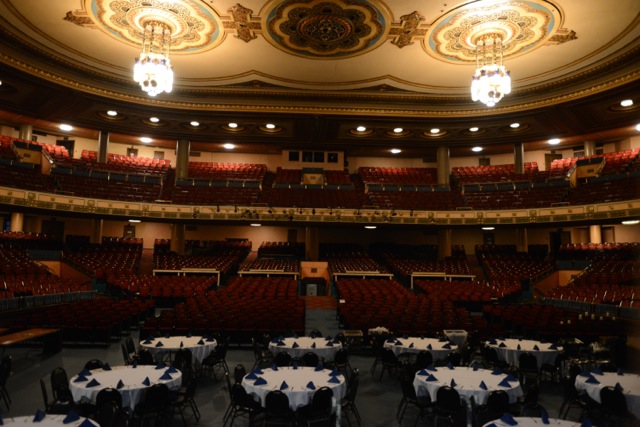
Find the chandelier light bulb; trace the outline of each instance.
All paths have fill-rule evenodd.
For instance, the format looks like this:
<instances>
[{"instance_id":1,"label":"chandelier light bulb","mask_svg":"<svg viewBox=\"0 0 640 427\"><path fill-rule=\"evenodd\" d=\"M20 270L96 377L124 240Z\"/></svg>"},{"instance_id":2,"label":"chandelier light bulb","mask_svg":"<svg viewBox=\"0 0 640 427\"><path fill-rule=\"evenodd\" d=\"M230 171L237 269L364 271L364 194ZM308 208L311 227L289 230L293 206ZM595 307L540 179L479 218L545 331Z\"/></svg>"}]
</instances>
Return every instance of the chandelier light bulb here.
<instances>
[{"instance_id":1,"label":"chandelier light bulb","mask_svg":"<svg viewBox=\"0 0 640 427\"><path fill-rule=\"evenodd\" d=\"M486 35L477 41L476 62L476 69L472 78L471 89L471 96L473 101L479 101L490 107L495 106L503 97L511 92L511 82L510 73L502 63L503 51L502 40L499 35Z\"/></svg>"},{"instance_id":2,"label":"chandelier light bulb","mask_svg":"<svg viewBox=\"0 0 640 427\"><path fill-rule=\"evenodd\" d=\"M169 52L171 43L171 32L169 28L166 24L159 22L150 22L145 25L144 29L141 54L136 60L134 67L134 74L133 78L135 82L139 83L143 91L147 92L149 96L155 96L163 92L171 93L173 84L173 70L169 56Z\"/></svg>"}]
</instances>

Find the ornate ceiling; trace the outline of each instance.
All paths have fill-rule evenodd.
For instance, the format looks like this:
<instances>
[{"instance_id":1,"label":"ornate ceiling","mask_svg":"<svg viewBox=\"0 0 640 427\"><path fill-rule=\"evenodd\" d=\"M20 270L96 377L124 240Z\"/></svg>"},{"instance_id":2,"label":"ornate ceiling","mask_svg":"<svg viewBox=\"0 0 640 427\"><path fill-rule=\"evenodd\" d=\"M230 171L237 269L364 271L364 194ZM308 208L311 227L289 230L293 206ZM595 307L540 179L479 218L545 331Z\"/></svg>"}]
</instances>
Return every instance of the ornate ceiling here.
<instances>
[{"instance_id":1,"label":"ornate ceiling","mask_svg":"<svg viewBox=\"0 0 640 427\"><path fill-rule=\"evenodd\" d=\"M62 121L90 129L111 131L113 140L130 141L132 136L154 136L159 146L173 147L178 137L190 138L193 150L218 150L223 142L235 142L245 152L274 152L289 148L340 149L351 155L386 155L392 146L402 148L404 156L432 158L437 146L448 145L454 155L467 155L470 147L483 144L488 154L512 152L513 142L525 142L525 149L540 149L548 137L561 137L565 146L580 145L585 138L610 142L630 135L639 119L640 89L640 3L636 0L531 0L509 1L493 0L433 2L418 1L306 0L228 2L215 0L0 0L0 80L1 122L12 126L31 119L46 132ZM163 22L172 31L171 56L175 77L173 92L149 99L131 79L133 63L139 53L143 26L150 21ZM492 109L470 101L469 86L476 62L476 41L496 34L503 40L505 65L511 71L513 91ZM619 108L619 100L635 97L636 107ZM120 113L115 119L104 114L112 108ZM229 121L240 123L239 129L228 128ZM359 124L368 127L366 132L354 131ZM265 123L277 123L275 130L265 128ZM148 122L150 115L162 119L157 123ZM516 129L508 126L515 121L522 125ZM193 119L201 123L197 128L189 124Z\"/></svg>"}]
</instances>

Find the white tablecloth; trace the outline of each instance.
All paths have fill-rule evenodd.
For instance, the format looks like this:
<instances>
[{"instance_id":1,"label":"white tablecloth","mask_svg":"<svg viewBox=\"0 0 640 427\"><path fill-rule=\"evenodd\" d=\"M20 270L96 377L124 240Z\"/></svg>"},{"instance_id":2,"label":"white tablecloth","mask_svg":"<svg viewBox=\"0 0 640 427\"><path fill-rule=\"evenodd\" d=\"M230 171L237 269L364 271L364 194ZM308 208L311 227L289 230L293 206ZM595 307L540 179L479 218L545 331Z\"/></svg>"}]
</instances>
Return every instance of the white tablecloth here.
<instances>
[{"instance_id":1,"label":"white tablecloth","mask_svg":"<svg viewBox=\"0 0 640 427\"><path fill-rule=\"evenodd\" d=\"M580 392L585 392L595 401L600 402L600 391L603 387L608 386L615 387L618 382L622 388L629 412L633 414L636 418L640 418L640 375L624 373L622 376L615 373L606 372L601 375L597 374L591 374L600 384L587 383L586 381L589 377L578 375L575 382L576 389Z\"/></svg>"},{"instance_id":2,"label":"white tablecloth","mask_svg":"<svg viewBox=\"0 0 640 427\"><path fill-rule=\"evenodd\" d=\"M328 369L317 371L311 367L300 367L296 369L289 367L283 367L275 371L271 369L264 369L262 374L257 373L257 377L262 378L268 382L264 385L255 385L255 380L247 378L250 374L243 379L242 384L248 393L254 396L264 407L266 395L273 390L280 390L283 382L287 382L288 388L281 390L289 397L290 407L294 411L310 403L314 392L320 388L326 386L332 389L335 401L339 403L346 393L346 384L345 377L341 375L336 376L340 383L332 383L327 381L332 378L330 375L332 371ZM311 380L314 384L315 390L306 387Z\"/></svg>"},{"instance_id":3,"label":"white tablecloth","mask_svg":"<svg viewBox=\"0 0 640 427\"><path fill-rule=\"evenodd\" d=\"M461 329L457 329L455 330L443 330L444 335L452 342L459 346L461 346L465 344L467 340L468 336L468 331Z\"/></svg>"},{"instance_id":4,"label":"white tablecloth","mask_svg":"<svg viewBox=\"0 0 640 427\"><path fill-rule=\"evenodd\" d=\"M490 392L496 390L503 390L507 392L511 403L516 402L517 398L523 394L519 381L509 381L509 387L499 386L500 382L507 378L507 374L500 374L494 375L491 370L483 369L479 369L475 370L470 367L456 367L452 370L447 367L438 367L436 371L426 370L427 375L421 375L421 371L416 374L413 384L418 396L430 395L432 401L436 402L437 390L442 386L451 386L452 379L456 382L455 388L461 396L468 400L472 395L476 404L481 405L485 404ZM434 381L427 381L430 373L437 379ZM481 381L485 383L487 390L480 387Z\"/></svg>"},{"instance_id":5,"label":"white tablecloth","mask_svg":"<svg viewBox=\"0 0 640 427\"><path fill-rule=\"evenodd\" d=\"M447 341L441 341L436 338L426 338L411 337L407 338L397 338L392 341L388 340L384 343L384 347L392 349L397 356L403 353L417 353L424 350L429 351L432 355L434 360L442 360L450 353L458 350L458 346ZM446 348L443 346L448 346L451 348Z\"/></svg>"},{"instance_id":6,"label":"white tablecloth","mask_svg":"<svg viewBox=\"0 0 640 427\"><path fill-rule=\"evenodd\" d=\"M543 427L546 425L542 423L541 418L520 417L514 417L518 427ZM549 424L545 424L552 427L554 426L559 427L580 427L580 423L564 420L549 418ZM498 420L493 421L486 424L482 427L496 426L494 427L512 427L507 423L503 422L498 419Z\"/></svg>"},{"instance_id":7,"label":"white tablecloth","mask_svg":"<svg viewBox=\"0 0 640 427\"><path fill-rule=\"evenodd\" d=\"M554 364L557 355L563 350L561 346L556 349L549 348L554 343L543 343L533 340L523 340L509 338L501 340L496 340L496 343L486 342L486 346L491 346L495 348L498 354L499 358L514 366L518 366L519 355L525 352L530 352L536 357L538 364L538 369L544 364ZM505 344L501 348L500 344ZM537 345L538 350L534 349Z\"/></svg>"},{"instance_id":8,"label":"white tablecloth","mask_svg":"<svg viewBox=\"0 0 640 427\"><path fill-rule=\"evenodd\" d=\"M275 355L283 350L288 353L294 358L301 358L305 353L312 352L325 360L333 360L334 356L338 349L342 349L342 344L339 342L335 342L332 340L327 340L323 337L316 338L306 337L299 337L295 338L291 337L273 342L273 341L269 343L269 350ZM280 342L285 345L279 345ZM294 349L294 344L297 345Z\"/></svg>"},{"instance_id":9,"label":"white tablecloth","mask_svg":"<svg viewBox=\"0 0 640 427\"><path fill-rule=\"evenodd\" d=\"M56 427L60 426L71 427L77 427L84 423L86 427L88 425L99 427L98 423L92 420L82 417L75 421L64 424L65 415L58 415L46 414L44 418L39 422L33 422L35 411L33 415L29 416L11 417L6 417L2 420L5 427L31 426L44 427Z\"/></svg>"},{"instance_id":10,"label":"white tablecloth","mask_svg":"<svg viewBox=\"0 0 640 427\"><path fill-rule=\"evenodd\" d=\"M156 361L162 360L164 356L167 352L176 352L182 348L189 349L192 353L195 359L200 362L210 354L215 348L217 344L215 340L209 341L205 337L197 336L190 337L184 336L173 336L168 338L159 338L151 339L140 342L140 346L151 351ZM159 342L163 346L158 346ZM205 344L198 344L202 342Z\"/></svg>"},{"instance_id":11,"label":"white tablecloth","mask_svg":"<svg viewBox=\"0 0 640 427\"><path fill-rule=\"evenodd\" d=\"M142 365L135 368L131 366L114 366L111 370L107 371L100 369L91 371L91 375L86 377L88 381L82 382L76 382L78 375L73 376L70 380L70 388L74 401L88 400L94 403L96 396L101 389L110 387L117 388L118 383L121 379L125 386L119 389L123 399L123 407L128 407L134 409L141 397L143 390L148 387L142 383L148 377L151 385L158 383L165 383L172 390L180 389L182 375L180 371L169 374L173 379L162 380L158 379L167 371L167 368L160 369L156 369L156 366ZM93 387L87 387L88 383L94 378L100 385Z\"/></svg>"}]
</instances>

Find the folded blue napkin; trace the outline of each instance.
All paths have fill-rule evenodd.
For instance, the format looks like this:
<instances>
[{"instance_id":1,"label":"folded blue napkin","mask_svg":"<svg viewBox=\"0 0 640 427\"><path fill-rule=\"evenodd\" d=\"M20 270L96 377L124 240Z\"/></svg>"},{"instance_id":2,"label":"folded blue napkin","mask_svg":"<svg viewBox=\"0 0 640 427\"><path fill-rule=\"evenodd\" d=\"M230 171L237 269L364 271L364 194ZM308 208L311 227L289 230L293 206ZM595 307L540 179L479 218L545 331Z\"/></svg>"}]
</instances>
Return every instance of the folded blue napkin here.
<instances>
[{"instance_id":1,"label":"folded blue napkin","mask_svg":"<svg viewBox=\"0 0 640 427\"><path fill-rule=\"evenodd\" d=\"M451 370L455 369L454 368L453 364L450 362L447 363L447 368Z\"/></svg>"},{"instance_id":2,"label":"folded blue napkin","mask_svg":"<svg viewBox=\"0 0 640 427\"><path fill-rule=\"evenodd\" d=\"M145 380L142 381L142 384L146 386L150 386L151 384L151 383L148 377L146 377Z\"/></svg>"},{"instance_id":3,"label":"folded blue napkin","mask_svg":"<svg viewBox=\"0 0 640 427\"><path fill-rule=\"evenodd\" d=\"M433 382L438 381L436 377L432 374L431 374L427 377L426 381Z\"/></svg>"},{"instance_id":4,"label":"folded blue napkin","mask_svg":"<svg viewBox=\"0 0 640 427\"><path fill-rule=\"evenodd\" d=\"M294 342L292 346L292 348L299 348L299 344L298 346L297 342Z\"/></svg>"},{"instance_id":5,"label":"folded blue napkin","mask_svg":"<svg viewBox=\"0 0 640 427\"><path fill-rule=\"evenodd\" d=\"M430 350L433 349L432 345L429 343L426 348Z\"/></svg>"},{"instance_id":6,"label":"folded blue napkin","mask_svg":"<svg viewBox=\"0 0 640 427\"><path fill-rule=\"evenodd\" d=\"M155 346L156 347L162 347L165 345L160 341L158 341Z\"/></svg>"},{"instance_id":7,"label":"folded blue napkin","mask_svg":"<svg viewBox=\"0 0 640 427\"><path fill-rule=\"evenodd\" d=\"M386 341L387 343L391 343L395 342L395 337L391 336L390 335Z\"/></svg>"},{"instance_id":8,"label":"folded blue napkin","mask_svg":"<svg viewBox=\"0 0 640 427\"><path fill-rule=\"evenodd\" d=\"M399 340L398 339L395 343L396 346L401 346L404 344Z\"/></svg>"},{"instance_id":9,"label":"folded blue napkin","mask_svg":"<svg viewBox=\"0 0 640 427\"><path fill-rule=\"evenodd\" d=\"M446 344L445 344L441 347L444 349L451 349L451 345L448 343Z\"/></svg>"},{"instance_id":10,"label":"folded blue napkin","mask_svg":"<svg viewBox=\"0 0 640 427\"><path fill-rule=\"evenodd\" d=\"M313 390L317 389L316 388L313 382L311 381L309 381L306 387L309 389Z\"/></svg>"},{"instance_id":11,"label":"folded blue napkin","mask_svg":"<svg viewBox=\"0 0 640 427\"><path fill-rule=\"evenodd\" d=\"M620 391L624 391L623 387L621 386L619 382L618 381L614 387L615 390Z\"/></svg>"},{"instance_id":12,"label":"folded blue napkin","mask_svg":"<svg viewBox=\"0 0 640 427\"><path fill-rule=\"evenodd\" d=\"M94 378L88 383L87 383L86 387L89 388L95 387L100 385L100 383Z\"/></svg>"},{"instance_id":13,"label":"folded blue napkin","mask_svg":"<svg viewBox=\"0 0 640 427\"><path fill-rule=\"evenodd\" d=\"M320 362L315 368L314 370L316 371L320 371L324 370L324 368L322 364Z\"/></svg>"},{"instance_id":14,"label":"folded blue napkin","mask_svg":"<svg viewBox=\"0 0 640 427\"><path fill-rule=\"evenodd\" d=\"M287 345L283 342L285 341L278 341L277 346L285 346Z\"/></svg>"},{"instance_id":15,"label":"folded blue napkin","mask_svg":"<svg viewBox=\"0 0 640 427\"><path fill-rule=\"evenodd\" d=\"M414 344L412 341L408 348L414 348Z\"/></svg>"},{"instance_id":16,"label":"folded blue napkin","mask_svg":"<svg viewBox=\"0 0 640 427\"><path fill-rule=\"evenodd\" d=\"M156 369L164 369L166 367L163 362L158 362L155 368Z\"/></svg>"},{"instance_id":17,"label":"folded blue napkin","mask_svg":"<svg viewBox=\"0 0 640 427\"><path fill-rule=\"evenodd\" d=\"M508 413L504 413L504 415L499 420L511 426L514 426L518 424L518 422L514 419L512 415Z\"/></svg>"},{"instance_id":18,"label":"folded blue napkin","mask_svg":"<svg viewBox=\"0 0 640 427\"><path fill-rule=\"evenodd\" d=\"M486 390L488 389L485 383L483 382L485 381L481 381L480 385L479 386L481 389Z\"/></svg>"},{"instance_id":19,"label":"folded blue napkin","mask_svg":"<svg viewBox=\"0 0 640 427\"><path fill-rule=\"evenodd\" d=\"M148 338L142 342L144 343L142 344L151 344L152 342L152 340Z\"/></svg>"},{"instance_id":20,"label":"folded blue napkin","mask_svg":"<svg viewBox=\"0 0 640 427\"><path fill-rule=\"evenodd\" d=\"M75 411L71 410L66 416L63 420L63 424L66 424L77 421L80 417L79 416Z\"/></svg>"},{"instance_id":21,"label":"folded blue napkin","mask_svg":"<svg viewBox=\"0 0 640 427\"><path fill-rule=\"evenodd\" d=\"M620 367L617 371L617 375L623 376L622 375L624 374L622 369Z\"/></svg>"},{"instance_id":22,"label":"folded blue napkin","mask_svg":"<svg viewBox=\"0 0 640 427\"><path fill-rule=\"evenodd\" d=\"M451 387L454 388L458 385L457 384L453 378L452 377L450 384Z\"/></svg>"},{"instance_id":23,"label":"folded blue napkin","mask_svg":"<svg viewBox=\"0 0 640 427\"><path fill-rule=\"evenodd\" d=\"M182 348L184 347L184 345L183 341L181 341L179 347Z\"/></svg>"},{"instance_id":24,"label":"folded blue napkin","mask_svg":"<svg viewBox=\"0 0 640 427\"><path fill-rule=\"evenodd\" d=\"M263 378L259 377L254 383L254 385L266 385L267 383L267 381Z\"/></svg>"},{"instance_id":25,"label":"folded blue napkin","mask_svg":"<svg viewBox=\"0 0 640 427\"><path fill-rule=\"evenodd\" d=\"M334 376L333 376L326 382L331 383L336 383L336 384L340 383L340 379L338 377Z\"/></svg>"},{"instance_id":26,"label":"folded blue napkin","mask_svg":"<svg viewBox=\"0 0 640 427\"><path fill-rule=\"evenodd\" d=\"M484 427L496 427L498 426L494 423L489 423L491 424L488 424Z\"/></svg>"},{"instance_id":27,"label":"folded blue napkin","mask_svg":"<svg viewBox=\"0 0 640 427\"><path fill-rule=\"evenodd\" d=\"M325 340L329 341L333 339L332 336L329 335L325 337Z\"/></svg>"},{"instance_id":28,"label":"folded blue napkin","mask_svg":"<svg viewBox=\"0 0 640 427\"><path fill-rule=\"evenodd\" d=\"M170 374L173 374L178 372L178 370L177 369L173 367L168 367L170 368L167 368L166 372Z\"/></svg>"},{"instance_id":29,"label":"folded blue napkin","mask_svg":"<svg viewBox=\"0 0 640 427\"><path fill-rule=\"evenodd\" d=\"M206 343L201 339L196 343L199 345L203 345Z\"/></svg>"},{"instance_id":30,"label":"folded blue napkin","mask_svg":"<svg viewBox=\"0 0 640 427\"><path fill-rule=\"evenodd\" d=\"M473 371L477 371L478 369L478 365L474 363L472 366L473 370Z\"/></svg>"},{"instance_id":31,"label":"folded blue napkin","mask_svg":"<svg viewBox=\"0 0 640 427\"><path fill-rule=\"evenodd\" d=\"M499 345L499 347L503 348L507 346L506 345L504 342L501 342Z\"/></svg>"},{"instance_id":32,"label":"folded blue napkin","mask_svg":"<svg viewBox=\"0 0 640 427\"><path fill-rule=\"evenodd\" d=\"M591 376L584 382L591 384L600 384L600 383L595 377Z\"/></svg>"},{"instance_id":33,"label":"folded blue napkin","mask_svg":"<svg viewBox=\"0 0 640 427\"><path fill-rule=\"evenodd\" d=\"M419 371L418 370L417 375L422 376L427 376L428 374L425 369L423 369Z\"/></svg>"},{"instance_id":34,"label":"folded blue napkin","mask_svg":"<svg viewBox=\"0 0 640 427\"><path fill-rule=\"evenodd\" d=\"M213 342L216 340L212 337L207 337L206 340L206 342Z\"/></svg>"},{"instance_id":35,"label":"folded blue napkin","mask_svg":"<svg viewBox=\"0 0 640 427\"><path fill-rule=\"evenodd\" d=\"M281 384L279 389L282 391L282 390L286 390L289 387L287 383L285 382L287 381L283 381L282 384Z\"/></svg>"},{"instance_id":36,"label":"folded blue napkin","mask_svg":"<svg viewBox=\"0 0 640 427\"><path fill-rule=\"evenodd\" d=\"M133 367L131 368L135 368L133 369L137 368L137 363L138 365L137 359L134 359L131 366Z\"/></svg>"},{"instance_id":37,"label":"folded blue napkin","mask_svg":"<svg viewBox=\"0 0 640 427\"><path fill-rule=\"evenodd\" d=\"M543 423L547 425L550 424L549 420L549 416L547 412L544 408L541 408L541 419Z\"/></svg>"},{"instance_id":38,"label":"folded blue napkin","mask_svg":"<svg viewBox=\"0 0 640 427\"><path fill-rule=\"evenodd\" d=\"M89 380L83 375L78 375L76 379L75 379L72 381L77 383L80 382L85 382Z\"/></svg>"},{"instance_id":39,"label":"folded blue napkin","mask_svg":"<svg viewBox=\"0 0 640 427\"><path fill-rule=\"evenodd\" d=\"M122 380L119 380L116 386L117 389L120 389L124 387L124 384Z\"/></svg>"},{"instance_id":40,"label":"folded blue napkin","mask_svg":"<svg viewBox=\"0 0 640 427\"><path fill-rule=\"evenodd\" d=\"M278 338L275 338L271 340L271 343L276 344L280 341Z\"/></svg>"},{"instance_id":41,"label":"folded blue napkin","mask_svg":"<svg viewBox=\"0 0 640 427\"><path fill-rule=\"evenodd\" d=\"M261 369L257 369L252 372L255 373L257 375L262 375L264 373Z\"/></svg>"},{"instance_id":42,"label":"folded blue napkin","mask_svg":"<svg viewBox=\"0 0 640 427\"><path fill-rule=\"evenodd\" d=\"M166 371L159 379L160 380L171 380L173 379L170 374L169 375Z\"/></svg>"},{"instance_id":43,"label":"folded blue napkin","mask_svg":"<svg viewBox=\"0 0 640 427\"><path fill-rule=\"evenodd\" d=\"M495 339L492 339L487 342L490 342L488 343L493 345L497 344L497 341Z\"/></svg>"},{"instance_id":44,"label":"folded blue napkin","mask_svg":"<svg viewBox=\"0 0 640 427\"><path fill-rule=\"evenodd\" d=\"M86 417L78 427L95 427L95 426L92 421L87 418Z\"/></svg>"},{"instance_id":45,"label":"folded blue napkin","mask_svg":"<svg viewBox=\"0 0 640 427\"><path fill-rule=\"evenodd\" d=\"M550 345L549 348L549 349L553 350L557 350L557 345L554 343Z\"/></svg>"},{"instance_id":46,"label":"folded blue napkin","mask_svg":"<svg viewBox=\"0 0 640 427\"><path fill-rule=\"evenodd\" d=\"M245 376L245 379L250 380L256 380L258 378L256 374L253 371Z\"/></svg>"},{"instance_id":47,"label":"folded blue napkin","mask_svg":"<svg viewBox=\"0 0 640 427\"><path fill-rule=\"evenodd\" d=\"M534 344L533 350L538 351L539 351L539 348L537 344L535 346Z\"/></svg>"},{"instance_id":48,"label":"folded blue napkin","mask_svg":"<svg viewBox=\"0 0 640 427\"><path fill-rule=\"evenodd\" d=\"M329 376L339 376L342 374L339 371L334 369L335 370L332 370L329 374Z\"/></svg>"},{"instance_id":49,"label":"folded blue napkin","mask_svg":"<svg viewBox=\"0 0 640 427\"><path fill-rule=\"evenodd\" d=\"M91 371L90 371L86 369L82 370L78 375L81 375L87 377L85 376L90 376L92 375Z\"/></svg>"},{"instance_id":50,"label":"folded blue napkin","mask_svg":"<svg viewBox=\"0 0 640 427\"><path fill-rule=\"evenodd\" d=\"M517 346L517 350L521 350L521 347L519 343Z\"/></svg>"},{"instance_id":51,"label":"folded blue napkin","mask_svg":"<svg viewBox=\"0 0 640 427\"><path fill-rule=\"evenodd\" d=\"M112 369L107 361L106 364L105 362L102 369L105 371L109 371L112 370Z\"/></svg>"},{"instance_id":52,"label":"folded blue napkin","mask_svg":"<svg viewBox=\"0 0 640 427\"><path fill-rule=\"evenodd\" d=\"M599 375L603 375L603 373L600 369L596 368L592 370L592 373L595 374Z\"/></svg>"},{"instance_id":53,"label":"folded blue napkin","mask_svg":"<svg viewBox=\"0 0 640 427\"><path fill-rule=\"evenodd\" d=\"M426 369L430 371L434 371L433 372L437 371L437 369L433 364L429 364Z\"/></svg>"},{"instance_id":54,"label":"folded blue napkin","mask_svg":"<svg viewBox=\"0 0 640 427\"><path fill-rule=\"evenodd\" d=\"M580 427L592 427L592 424L590 420L589 419L585 419L582 423Z\"/></svg>"},{"instance_id":55,"label":"folded blue napkin","mask_svg":"<svg viewBox=\"0 0 640 427\"><path fill-rule=\"evenodd\" d=\"M492 375L501 375L502 373L502 371L498 368L497 368L492 371Z\"/></svg>"},{"instance_id":56,"label":"folded blue napkin","mask_svg":"<svg viewBox=\"0 0 640 427\"><path fill-rule=\"evenodd\" d=\"M510 383L508 382L506 378L502 380L498 385L503 387L510 388L512 387Z\"/></svg>"},{"instance_id":57,"label":"folded blue napkin","mask_svg":"<svg viewBox=\"0 0 640 427\"><path fill-rule=\"evenodd\" d=\"M440 337L439 340L439 342L447 342L448 340L448 338L446 337Z\"/></svg>"},{"instance_id":58,"label":"folded blue napkin","mask_svg":"<svg viewBox=\"0 0 640 427\"><path fill-rule=\"evenodd\" d=\"M578 374L579 376L584 377L591 377L591 374L587 371L583 371L579 374Z\"/></svg>"},{"instance_id":59,"label":"folded blue napkin","mask_svg":"<svg viewBox=\"0 0 640 427\"><path fill-rule=\"evenodd\" d=\"M274 371L278 371L278 367L277 364L273 363L275 364L272 364L271 369Z\"/></svg>"},{"instance_id":60,"label":"folded blue napkin","mask_svg":"<svg viewBox=\"0 0 640 427\"><path fill-rule=\"evenodd\" d=\"M517 378L510 374L509 373L506 377L506 380L510 382L517 382L518 380Z\"/></svg>"},{"instance_id":61,"label":"folded blue napkin","mask_svg":"<svg viewBox=\"0 0 640 427\"><path fill-rule=\"evenodd\" d=\"M193 336L191 332L188 332L186 335L187 338L189 338Z\"/></svg>"},{"instance_id":62,"label":"folded blue napkin","mask_svg":"<svg viewBox=\"0 0 640 427\"><path fill-rule=\"evenodd\" d=\"M333 341L328 341L326 344L327 347L333 347L334 345Z\"/></svg>"},{"instance_id":63,"label":"folded blue napkin","mask_svg":"<svg viewBox=\"0 0 640 427\"><path fill-rule=\"evenodd\" d=\"M34 419L33 417L33 422L41 422L45 417L45 413L39 409L38 409L35 414Z\"/></svg>"},{"instance_id":64,"label":"folded blue napkin","mask_svg":"<svg viewBox=\"0 0 640 427\"><path fill-rule=\"evenodd\" d=\"M292 362L292 367L294 370L298 369L298 364L295 360L293 361Z\"/></svg>"},{"instance_id":65,"label":"folded blue napkin","mask_svg":"<svg viewBox=\"0 0 640 427\"><path fill-rule=\"evenodd\" d=\"M311 348L315 349L316 347L316 343L314 343L316 342L312 343Z\"/></svg>"}]
</instances>

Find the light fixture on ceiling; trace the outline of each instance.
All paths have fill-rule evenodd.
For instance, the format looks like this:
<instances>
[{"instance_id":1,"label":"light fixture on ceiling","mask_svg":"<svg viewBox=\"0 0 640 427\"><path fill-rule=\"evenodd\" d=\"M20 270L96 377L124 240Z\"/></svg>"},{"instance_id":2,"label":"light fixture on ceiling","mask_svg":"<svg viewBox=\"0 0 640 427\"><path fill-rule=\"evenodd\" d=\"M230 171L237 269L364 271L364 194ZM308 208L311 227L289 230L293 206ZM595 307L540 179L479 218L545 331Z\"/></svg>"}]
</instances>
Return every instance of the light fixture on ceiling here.
<instances>
[{"instance_id":1,"label":"light fixture on ceiling","mask_svg":"<svg viewBox=\"0 0 640 427\"><path fill-rule=\"evenodd\" d=\"M479 128L477 127L473 127L469 128L469 131L472 132L478 132L479 130Z\"/></svg>"},{"instance_id":2,"label":"light fixture on ceiling","mask_svg":"<svg viewBox=\"0 0 640 427\"><path fill-rule=\"evenodd\" d=\"M560 139L558 138L551 138L553 139L549 139L548 142L549 145L558 145L560 143Z\"/></svg>"},{"instance_id":3,"label":"light fixture on ceiling","mask_svg":"<svg viewBox=\"0 0 640 427\"><path fill-rule=\"evenodd\" d=\"M152 117L148 120L153 123L157 123L161 120L157 117Z\"/></svg>"},{"instance_id":4,"label":"light fixture on ceiling","mask_svg":"<svg viewBox=\"0 0 640 427\"><path fill-rule=\"evenodd\" d=\"M355 129L359 132L364 132L368 129L364 126L359 126Z\"/></svg>"},{"instance_id":5,"label":"light fixture on ceiling","mask_svg":"<svg viewBox=\"0 0 640 427\"><path fill-rule=\"evenodd\" d=\"M393 129L393 132L396 133L401 133L405 130L404 129L400 127L397 127Z\"/></svg>"},{"instance_id":6,"label":"light fixture on ceiling","mask_svg":"<svg viewBox=\"0 0 640 427\"><path fill-rule=\"evenodd\" d=\"M151 143L152 141L153 140L149 137L141 137L140 140L141 142L146 143Z\"/></svg>"},{"instance_id":7,"label":"light fixture on ceiling","mask_svg":"<svg viewBox=\"0 0 640 427\"><path fill-rule=\"evenodd\" d=\"M225 149L230 150L235 148L235 145L230 143L225 143L223 146Z\"/></svg>"},{"instance_id":8,"label":"light fixture on ceiling","mask_svg":"<svg viewBox=\"0 0 640 427\"><path fill-rule=\"evenodd\" d=\"M401 153L401 149L394 148L389 151L393 154L397 154Z\"/></svg>"},{"instance_id":9,"label":"light fixture on ceiling","mask_svg":"<svg viewBox=\"0 0 640 427\"><path fill-rule=\"evenodd\" d=\"M620 105L623 107L630 107L634 105L634 103L632 99L626 99L622 101L621 100Z\"/></svg>"},{"instance_id":10,"label":"light fixture on ceiling","mask_svg":"<svg viewBox=\"0 0 640 427\"><path fill-rule=\"evenodd\" d=\"M516 129L520 127L520 124L516 122L515 123L511 123L509 126L513 129Z\"/></svg>"},{"instance_id":11,"label":"light fixture on ceiling","mask_svg":"<svg viewBox=\"0 0 640 427\"><path fill-rule=\"evenodd\" d=\"M502 37L498 34L484 34L476 40L476 69L472 79L471 90L472 101L480 101L489 107L493 106L503 98L503 96L511 92L511 81L510 74L503 64L503 50Z\"/></svg>"},{"instance_id":12,"label":"light fixture on ceiling","mask_svg":"<svg viewBox=\"0 0 640 427\"><path fill-rule=\"evenodd\" d=\"M171 43L171 29L167 24L157 21L149 21L144 24L141 55L135 61L133 80L140 84L141 88L151 96L155 96L163 92L171 93L173 82L173 71L170 60L169 54Z\"/></svg>"},{"instance_id":13,"label":"light fixture on ceiling","mask_svg":"<svg viewBox=\"0 0 640 427\"><path fill-rule=\"evenodd\" d=\"M482 230L487 231L491 231L495 230L495 227L489 226L485 226L487 227L482 227Z\"/></svg>"},{"instance_id":14,"label":"light fixture on ceiling","mask_svg":"<svg viewBox=\"0 0 640 427\"><path fill-rule=\"evenodd\" d=\"M479 146L476 146L471 149L474 152L479 152L483 151L483 148Z\"/></svg>"},{"instance_id":15,"label":"light fixture on ceiling","mask_svg":"<svg viewBox=\"0 0 640 427\"><path fill-rule=\"evenodd\" d=\"M109 110L108 112L107 110L107 115L111 117L114 117L118 115L117 111L113 110Z\"/></svg>"},{"instance_id":16,"label":"light fixture on ceiling","mask_svg":"<svg viewBox=\"0 0 640 427\"><path fill-rule=\"evenodd\" d=\"M190 124L191 126L196 127L200 126L200 123L197 121L191 121Z\"/></svg>"},{"instance_id":17,"label":"light fixture on ceiling","mask_svg":"<svg viewBox=\"0 0 640 427\"><path fill-rule=\"evenodd\" d=\"M62 124L59 126L60 130L68 132L69 131L73 130L73 127L70 125L66 124Z\"/></svg>"},{"instance_id":18,"label":"light fixture on ceiling","mask_svg":"<svg viewBox=\"0 0 640 427\"><path fill-rule=\"evenodd\" d=\"M623 223L621 224L626 225L636 225L640 223L640 220L625 220L621 222Z\"/></svg>"}]
</instances>

